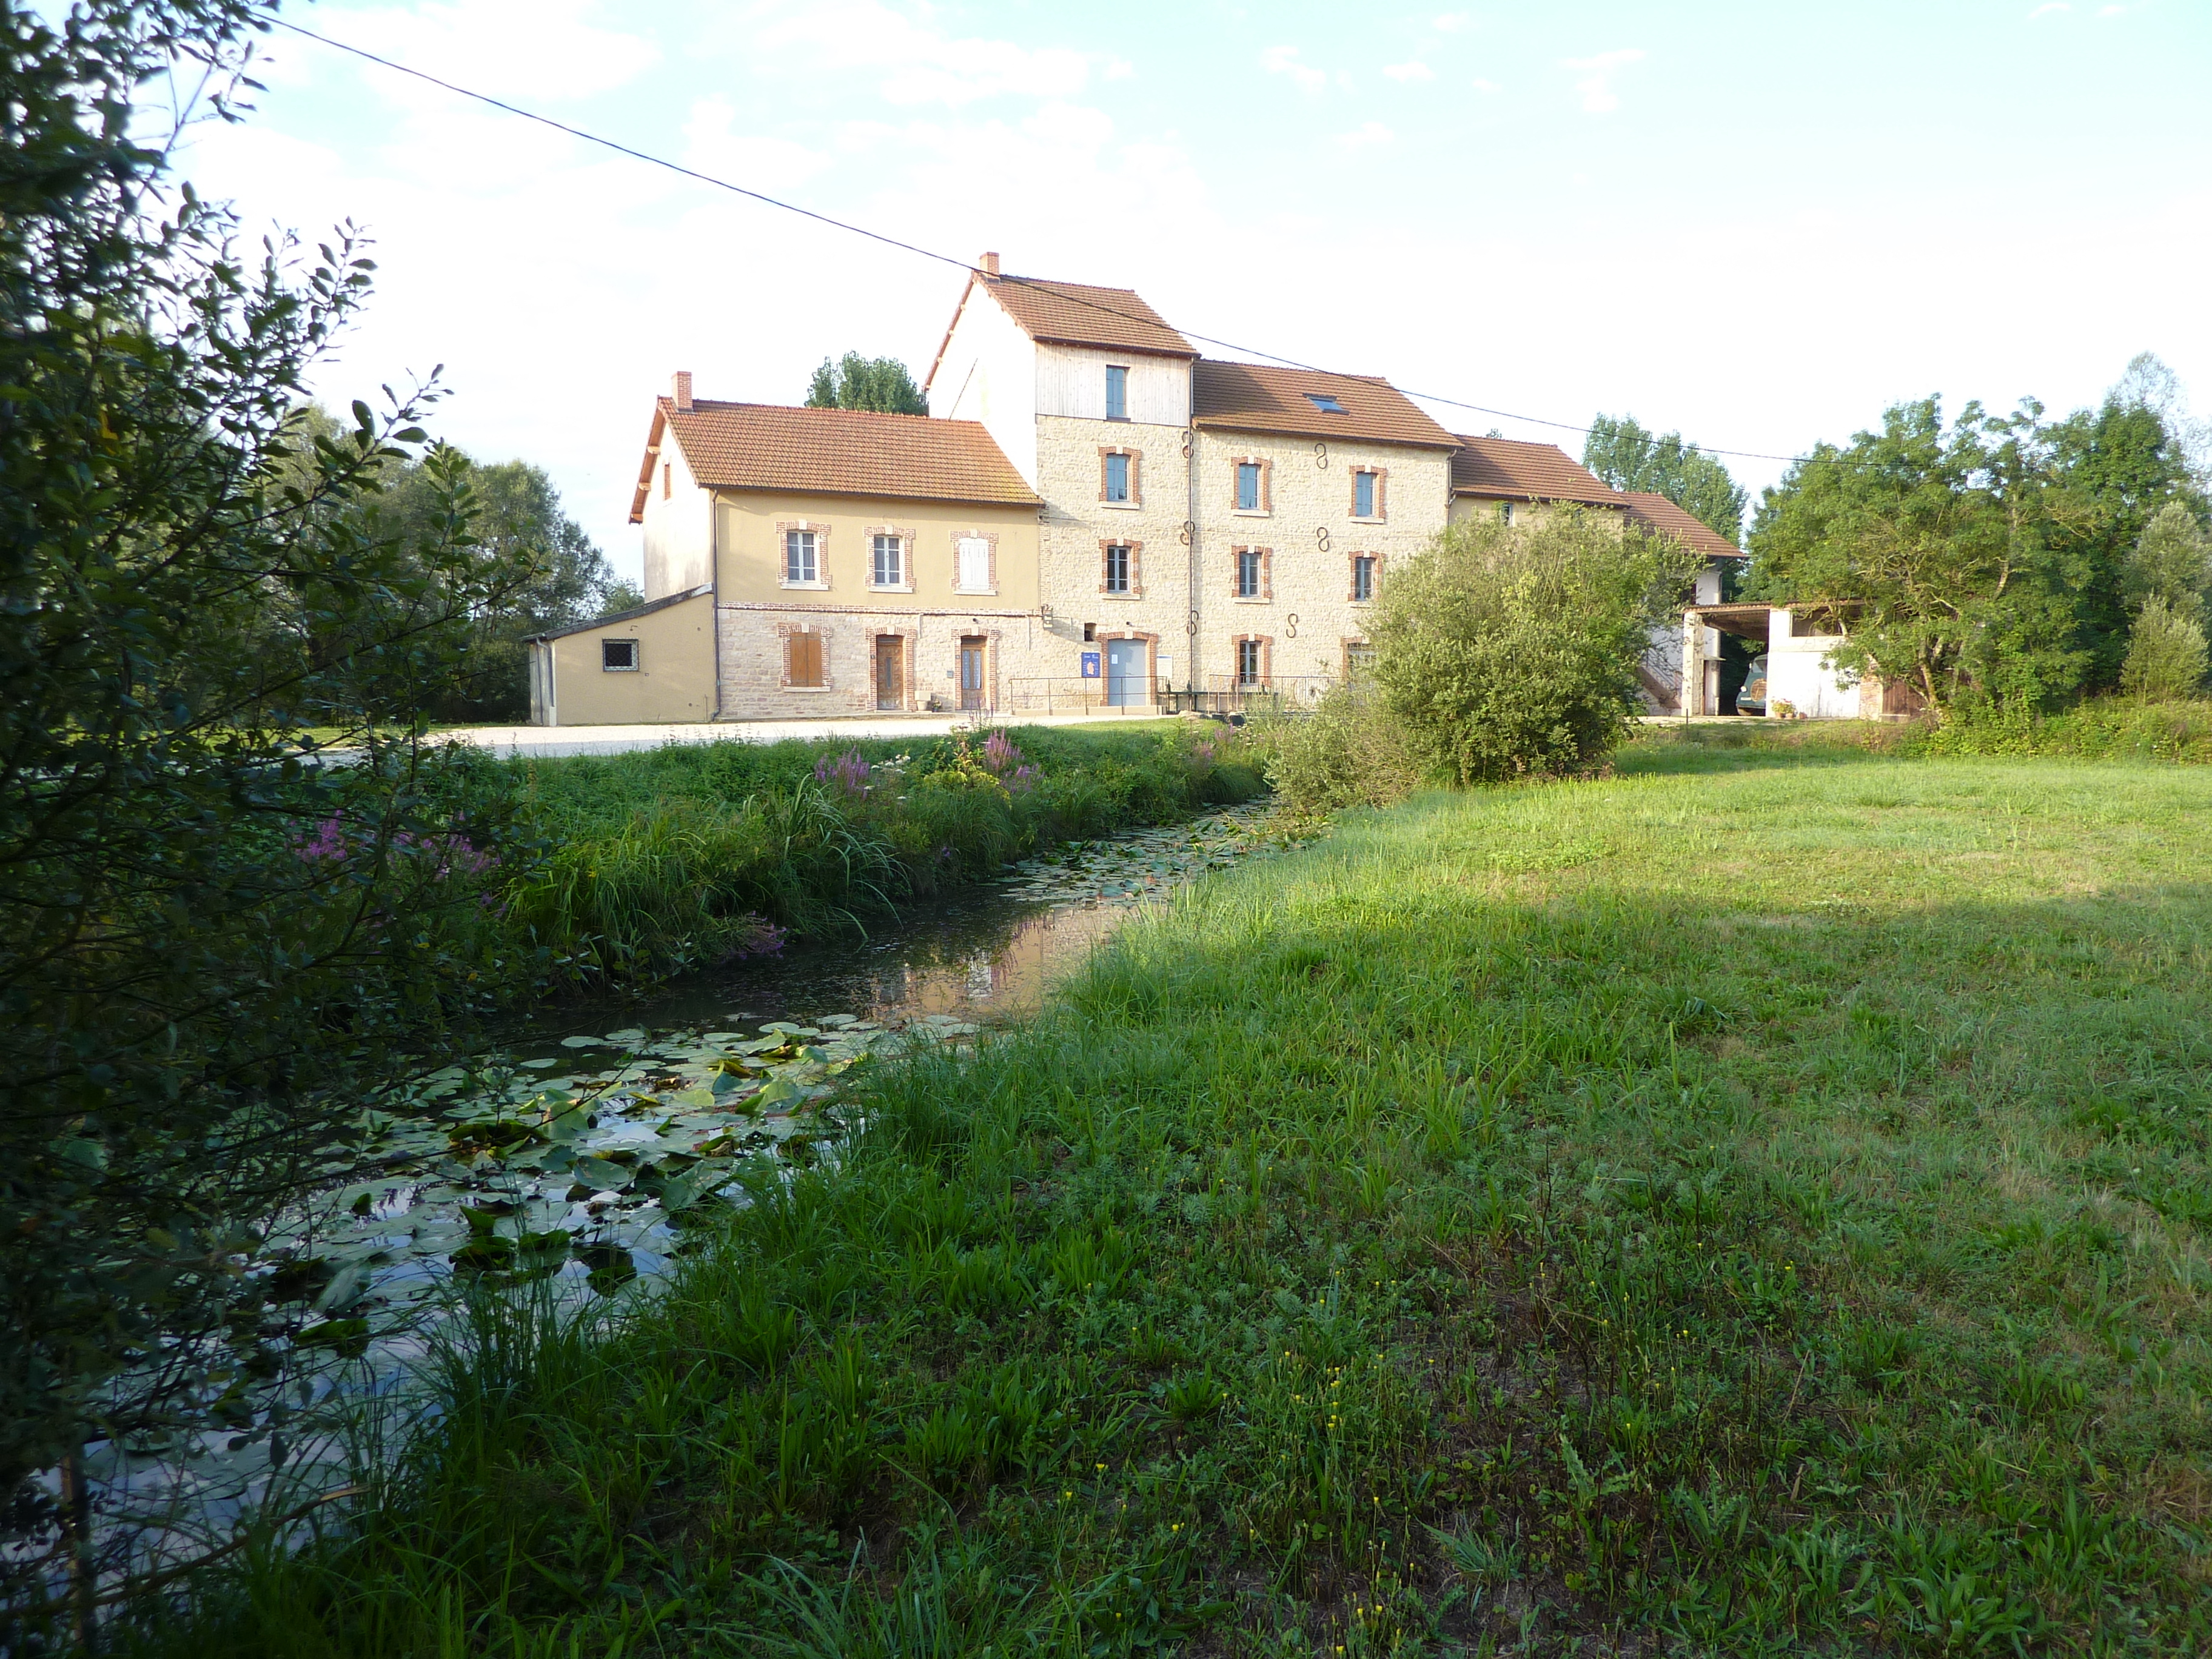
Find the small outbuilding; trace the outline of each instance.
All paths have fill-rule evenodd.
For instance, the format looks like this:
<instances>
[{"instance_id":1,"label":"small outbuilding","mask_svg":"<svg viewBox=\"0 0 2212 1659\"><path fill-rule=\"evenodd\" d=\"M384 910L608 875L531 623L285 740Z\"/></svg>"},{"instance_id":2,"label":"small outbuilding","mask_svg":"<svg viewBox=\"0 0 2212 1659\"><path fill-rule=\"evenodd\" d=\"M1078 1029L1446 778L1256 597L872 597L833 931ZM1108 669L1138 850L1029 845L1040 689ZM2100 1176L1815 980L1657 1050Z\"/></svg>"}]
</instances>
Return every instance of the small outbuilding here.
<instances>
[{"instance_id":1,"label":"small outbuilding","mask_svg":"<svg viewBox=\"0 0 2212 1659\"><path fill-rule=\"evenodd\" d=\"M1918 712L1923 702L1911 686L1855 673L1834 661L1835 647L1847 636L1853 605L1831 601L1779 605L1758 602L1692 605L1685 610L1681 640L1683 684L1691 692L1678 712L1686 714L1723 714L1719 672L1723 635L1740 637L1764 665L1763 708L1765 716L1830 719L1894 718Z\"/></svg>"}]
</instances>

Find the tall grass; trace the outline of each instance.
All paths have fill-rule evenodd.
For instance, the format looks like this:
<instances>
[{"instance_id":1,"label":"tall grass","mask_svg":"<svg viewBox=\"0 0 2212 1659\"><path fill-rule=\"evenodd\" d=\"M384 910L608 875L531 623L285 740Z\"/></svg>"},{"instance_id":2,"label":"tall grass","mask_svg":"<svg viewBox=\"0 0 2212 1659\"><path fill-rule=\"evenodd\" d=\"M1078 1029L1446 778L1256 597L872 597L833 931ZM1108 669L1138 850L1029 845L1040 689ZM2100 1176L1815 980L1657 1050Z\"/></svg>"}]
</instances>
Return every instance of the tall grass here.
<instances>
[{"instance_id":1,"label":"tall grass","mask_svg":"<svg viewBox=\"0 0 2212 1659\"><path fill-rule=\"evenodd\" d=\"M1173 730L1069 732L1017 728L1008 735L1021 755L995 773L963 739L927 743L911 755L888 743L682 745L621 757L501 763L489 787L517 793L551 850L544 867L508 894L507 921L520 933L589 971L623 976L769 948L782 936L847 929L894 906L990 873L1045 845L1173 820L1206 805L1251 799L1265 787L1229 733Z\"/></svg>"},{"instance_id":2,"label":"tall grass","mask_svg":"<svg viewBox=\"0 0 2212 1659\"><path fill-rule=\"evenodd\" d=\"M266 1549L131 1637L147 1656L624 1653L2203 1653L2212 1641L2212 771L1678 748L1627 750L1614 779L1435 798L1352 818L1326 843L1208 882L1126 933L1032 1030L863 1075L842 1163L763 1179L664 1296L586 1330L507 1315L481 1326L445 1383L447 1407L344 1532L292 1556Z\"/></svg>"}]
</instances>

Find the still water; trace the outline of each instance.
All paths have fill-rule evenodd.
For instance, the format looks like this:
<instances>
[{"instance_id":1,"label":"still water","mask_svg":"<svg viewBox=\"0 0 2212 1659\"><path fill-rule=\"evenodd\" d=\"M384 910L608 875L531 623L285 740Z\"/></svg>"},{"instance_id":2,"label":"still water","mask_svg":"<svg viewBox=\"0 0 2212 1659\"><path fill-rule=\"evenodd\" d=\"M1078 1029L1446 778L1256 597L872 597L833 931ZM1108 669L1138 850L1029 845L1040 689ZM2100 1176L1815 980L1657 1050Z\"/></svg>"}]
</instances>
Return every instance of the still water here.
<instances>
[{"instance_id":1,"label":"still water","mask_svg":"<svg viewBox=\"0 0 2212 1659\"><path fill-rule=\"evenodd\" d=\"M755 1026L765 1022L812 1023L828 1016L848 1015L893 1028L931 1017L981 1024L1013 1022L1036 1011L1048 986L1082 962L1134 908L1204 874L1289 844L1271 825L1272 806L1257 802L1170 827L1064 847L1011 869L999 880L870 924L864 938L790 947L779 954L687 975L615 1011L623 1024L653 1030ZM551 1006L533 1015L521 1037L523 1046L559 1038L610 1012L603 1000L593 1006Z\"/></svg>"},{"instance_id":2,"label":"still water","mask_svg":"<svg viewBox=\"0 0 2212 1659\"><path fill-rule=\"evenodd\" d=\"M381 1398L418 1415L420 1370L462 1279L488 1286L538 1285L579 1306L657 1280L743 1169L834 1156L837 1078L850 1066L913 1042L959 1042L1036 1012L1048 990L1134 912L1205 874L1291 845L1263 802L1164 828L1057 848L984 884L872 926L864 937L805 945L675 980L642 997L549 1003L508 1035L501 1052L450 1066L365 1115L380 1124L362 1153L379 1172L329 1191L276 1228L256 1270L307 1268L308 1297L250 1435L214 1425L156 1450L90 1447L86 1462L105 1558L147 1568L216 1548L246 1509L343 1495L348 1453L332 1425L352 1402ZM298 1400L290 1427L270 1435L280 1391Z\"/></svg>"}]
</instances>

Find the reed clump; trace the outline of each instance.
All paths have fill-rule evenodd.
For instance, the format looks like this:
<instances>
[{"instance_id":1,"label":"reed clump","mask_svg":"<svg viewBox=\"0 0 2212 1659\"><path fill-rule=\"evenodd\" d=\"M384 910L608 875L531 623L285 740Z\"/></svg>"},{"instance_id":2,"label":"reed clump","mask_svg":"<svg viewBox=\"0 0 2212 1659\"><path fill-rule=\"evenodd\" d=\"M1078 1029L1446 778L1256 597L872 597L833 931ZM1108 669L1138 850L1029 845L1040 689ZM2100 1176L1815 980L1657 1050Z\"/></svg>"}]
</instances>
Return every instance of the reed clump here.
<instances>
[{"instance_id":1,"label":"reed clump","mask_svg":"<svg viewBox=\"0 0 2212 1659\"><path fill-rule=\"evenodd\" d=\"M689 745L619 757L504 763L494 784L514 791L548 848L541 864L513 883L505 899L509 926L583 973L627 977L775 950L786 938L847 930L906 901L932 896L1059 842L1098 837L1260 796L1266 786L1237 734L1179 724L1169 730L1084 732L1014 728L903 747L889 742Z\"/></svg>"}]
</instances>

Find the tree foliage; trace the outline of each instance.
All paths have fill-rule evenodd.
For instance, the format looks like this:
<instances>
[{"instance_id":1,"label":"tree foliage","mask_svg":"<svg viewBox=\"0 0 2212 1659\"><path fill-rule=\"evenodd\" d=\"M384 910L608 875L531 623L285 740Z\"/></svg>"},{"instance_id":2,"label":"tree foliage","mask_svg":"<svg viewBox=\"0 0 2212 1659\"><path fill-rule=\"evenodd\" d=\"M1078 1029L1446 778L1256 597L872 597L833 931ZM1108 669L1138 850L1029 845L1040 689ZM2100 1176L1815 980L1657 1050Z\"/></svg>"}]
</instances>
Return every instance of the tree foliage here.
<instances>
[{"instance_id":1,"label":"tree foliage","mask_svg":"<svg viewBox=\"0 0 2212 1659\"><path fill-rule=\"evenodd\" d=\"M838 362L825 358L812 376L805 405L811 408L833 408L915 415L928 413L926 400L904 363L890 357L868 358L857 352L848 352Z\"/></svg>"},{"instance_id":2,"label":"tree foliage","mask_svg":"<svg viewBox=\"0 0 2212 1659\"><path fill-rule=\"evenodd\" d=\"M1739 542L1747 496L1721 462L1685 441L1679 432L1658 435L1647 431L1633 417L1597 415L1584 443L1583 465L1613 489L1661 494L1732 543Z\"/></svg>"},{"instance_id":3,"label":"tree foliage","mask_svg":"<svg viewBox=\"0 0 2212 1659\"><path fill-rule=\"evenodd\" d=\"M1880 431L1858 433L1849 446L1820 445L1765 495L1750 539L1753 593L1778 601L1838 601L1850 605L1850 633L1832 654L1839 669L1912 683L1936 708L2035 708L2079 690L2113 686L2128 646L2128 574L2148 523L2170 503L2197 510L2186 467L2156 410L2115 394L2100 406L2052 422L2033 399L2002 416L1970 403L1948 424L1935 397L1889 408Z\"/></svg>"},{"instance_id":4,"label":"tree foliage","mask_svg":"<svg viewBox=\"0 0 2212 1659\"><path fill-rule=\"evenodd\" d=\"M2120 678L2123 690L2152 701L2172 701L2193 696L2203 691L2208 673L2208 642L2201 616L2179 611L2163 597L2153 597L2143 605L2135 622Z\"/></svg>"},{"instance_id":5,"label":"tree foliage","mask_svg":"<svg viewBox=\"0 0 2212 1659\"><path fill-rule=\"evenodd\" d=\"M2201 617L2212 600L2212 539L2183 501L2169 500L2148 522L2125 562L2122 574L2122 596L2132 611L2150 601L2160 599L2178 613Z\"/></svg>"},{"instance_id":6,"label":"tree foliage","mask_svg":"<svg viewBox=\"0 0 2212 1659\"><path fill-rule=\"evenodd\" d=\"M1390 577L1378 597L1371 632L1378 651L1373 674L1383 709L1403 727L1410 747L1425 765L1467 782L1578 771L1611 750L1640 705L1637 669L1656 627L1668 623L1698 562L1669 543L1613 528L1577 513L1562 511L1538 526L1514 528L1490 520L1455 525Z\"/></svg>"},{"instance_id":7,"label":"tree foliage","mask_svg":"<svg viewBox=\"0 0 2212 1659\"><path fill-rule=\"evenodd\" d=\"M618 586L603 554L578 523L564 511L557 491L542 467L516 459L495 465L469 464L466 472L477 508L472 522L478 558L489 570L526 573L501 600L475 617L471 647L448 690L422 710L431 718L447 720L520 720L528 715L528 648L523 641L533 634L568 626L621 608L628 592ZM400 462L377 507L390 531L414 538L435 520L437 481L420 462Z\"/></svg>"},{"instance_id":8,"label":"tree foliage","mask_svg":"<svg viewBox=\"0 0 2212 1659\"><path fill-rule=\"evenodd\" d=\"M478 897L508 846L496 813L467 805L452 768L417 745L417 714L454 685L483 618L513 604L535 570L477 536L478 480L417 424L434 392L355 404L344 425L302 422L303 374L365 301L372 265L349 234L309 251L283 238L242 249L230 214L162 184L163 154L132 137L133 94L165 70L204 71L226 115L259 10L238 0L81 0L59 21L9 10L8 141L0 159L0 1486L9 1575L40 1571L19 1543L53 1520L33 1476L90 1441L139 1443L238 1394L271 1355L262 1285L234 1267L259 1219L344 1152L345 1084L380 1064L398 1039L465 1011L498 973ZM295 734L306 724L339 728L343 757L303 765ZM420 479L405 514L386 510L395 471ZM276 1426L249 1411L241 1432Z\"/></svg>"}]
</instances>

